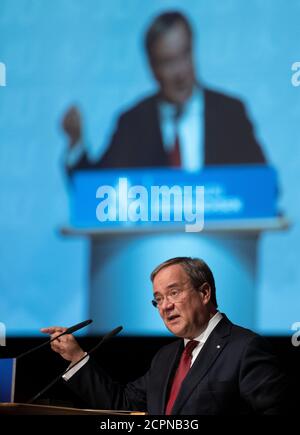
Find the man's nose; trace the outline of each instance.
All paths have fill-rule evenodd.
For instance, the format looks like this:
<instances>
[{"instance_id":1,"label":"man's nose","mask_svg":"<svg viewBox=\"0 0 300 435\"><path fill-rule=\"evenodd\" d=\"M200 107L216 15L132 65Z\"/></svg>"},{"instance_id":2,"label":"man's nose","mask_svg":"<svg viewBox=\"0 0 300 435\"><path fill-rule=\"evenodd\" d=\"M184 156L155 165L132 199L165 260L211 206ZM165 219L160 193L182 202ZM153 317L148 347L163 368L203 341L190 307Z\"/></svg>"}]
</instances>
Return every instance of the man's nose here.
<instances>
[{"instance_id":1,"label":"man's nose","mask_svg":"<svg viewBox=\"0 0 300 435\"><path fill-rule=\"evenodd\" d=\"M169 310L173 309L174 305L174 302L172 302L166 297L165 297L162 303L162 307L161 305L162 310L168 311Z\"/></svg>"},{"instance_id":2,"label":"man's nose","mask_svg":"<svg viewBox=\"0 0 300 435\"><path fill-rule=\"evenodd\" d=\"M190 63L185 59L180 59L174 64L173 69L173 74L177 76L178 77L184 78L189 73L190 69Z\"/></svg>"}]
</instances>

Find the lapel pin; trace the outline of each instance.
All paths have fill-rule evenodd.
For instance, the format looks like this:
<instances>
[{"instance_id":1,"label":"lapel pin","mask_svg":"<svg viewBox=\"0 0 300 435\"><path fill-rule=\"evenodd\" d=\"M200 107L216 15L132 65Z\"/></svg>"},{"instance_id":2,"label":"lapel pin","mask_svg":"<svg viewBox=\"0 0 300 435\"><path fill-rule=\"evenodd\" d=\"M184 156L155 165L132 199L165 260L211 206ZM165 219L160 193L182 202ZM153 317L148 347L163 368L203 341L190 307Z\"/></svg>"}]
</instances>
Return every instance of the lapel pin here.
<instances>
[{"instance_id":1,"label":"lapel pin","mask_svg":"<svg viewBox=\"0 0 300 435\"><path fill-rule=\"evenodd\" d=\"M216 346L218 350L219 349L222 347L219 345Z\"/></svg>"}]
</instances>

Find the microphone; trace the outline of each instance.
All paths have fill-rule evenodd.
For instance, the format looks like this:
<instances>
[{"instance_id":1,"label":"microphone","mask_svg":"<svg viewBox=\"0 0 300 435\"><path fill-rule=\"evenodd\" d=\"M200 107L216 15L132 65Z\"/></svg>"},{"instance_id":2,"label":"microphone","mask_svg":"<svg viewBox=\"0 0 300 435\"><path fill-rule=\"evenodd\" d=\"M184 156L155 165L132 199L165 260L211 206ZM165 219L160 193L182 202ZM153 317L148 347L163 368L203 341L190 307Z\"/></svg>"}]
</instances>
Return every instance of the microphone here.
<instances>
[{"instance_id":1,"label":"microphone","mask_svg":"<svg viewBox=\"0 0 300 435\"><path fill-rule=\"evenodd\" d=\"M67 330L63 332L56 337L49 340L29 350L22 353L16 357L17 360L49 344L60 337L67 334L71 334L85 327L93 322L93 321L94 320L91 319L84 321L67 328Z\"/></svg>"},{"instance_id":2,"label":"microphone","mask_svg":"<svg viewBox=\"0 0 300 435\"><path fill-rule=\"evenodd\" d=\"M57 382L67 373L72 369L78 364L90 355L95 351L105 342L109 340L119 333L123 328L122 326L119 326L105 335L94 347L87 352L85 356L84 356L74 364L70 366L62 372L55 378L44 388L28 401L25 403L30 404L34 403L37 399L49 389Z\"/></svg>"},{"instance_id":3,"label":"microphone","mask_svg":"<svg viewBox=\"0 0 300 435\"><path fill-rule=\"evenodd\" d=\"M75 326L68 327L66 331L57 337L54 338L53 341L62 335L67 334L71 334L84 327L87 326L93 322L93 320L91 319L84 321L74 325Z\"/></svg>"}]
</instances>

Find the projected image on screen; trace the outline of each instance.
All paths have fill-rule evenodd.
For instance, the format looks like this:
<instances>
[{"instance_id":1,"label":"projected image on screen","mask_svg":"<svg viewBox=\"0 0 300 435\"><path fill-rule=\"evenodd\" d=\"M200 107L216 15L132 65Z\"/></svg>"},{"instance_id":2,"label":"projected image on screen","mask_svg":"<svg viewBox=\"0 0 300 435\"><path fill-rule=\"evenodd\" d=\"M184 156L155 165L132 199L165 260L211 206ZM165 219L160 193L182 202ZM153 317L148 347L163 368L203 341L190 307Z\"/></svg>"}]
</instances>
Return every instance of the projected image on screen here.
<instances>
[{"instance_id":1,"label":"projected image on screen","mask_svg":"<svg viewBox=\"0 0 300 435\"><path fill-rule=\"evenodd\" d=\"M198 170L207 165L217 165L251 163L265 163L265 157L255 137L252 125L246 113L243 103L239 100L208 88L198 77L195 65L193 45L194 37L190 21L182 12L169 10L156 15L145 31L144 45L149 67L156 82L156 89L154 93L142 99L128 110L122 113L104 154L97 160L91 161L83 144L83 130L81 116L79 110L73 106L64 114L63 127L69 139L69 154L67 162L67 170L71 172L80 169L94 169L123 167L178 167L188 170Z\"/></svg>"},{"instance_id":2,"label":"projected image on screen","mask_svg":"<svg viewBox=\"0 0 300 435\"><path fill-rule=\"evenodd\" d=\"M122 323L127 335L163 335L168 333L151 302L153 295L149 274L159 263L176 256L202 257L214 270L220 311L225 312L232 321L265 334L288 334L298 315L300 273L295 255L300 239L297 183L299 159L298 146L298 88L291 84L291 65L297 62L299 33L296 19L300 11L296 0L286 5L276 0L271 5L255 0L246 5L236 0L227 5L213 2L154 0L141 8L139 0L128 0L126 8L121 4L92 0L87 5L80 2L45 2L43 9L34 1L28 10L23 2L4 0L0 20L0 64L5 66L5 86L0 86L1 153L0 168L3 179L0 188L0 227L2 254L0 321L6 324L7 336L38 335L41 327L49 325L69 326L86 318L94 319L89 333L102 334ZM198 203L185 201L184 194L188 189L192 192L204 187L204 211ZM287 282L288 298L279 298L278 282ZM158 193L156 198L157 216L152 210L153 185ZM161 207L161 191L166 193L167 202ZM198 231L186 231L186 225L194 226Z\"/></svg>"}]
</instances>

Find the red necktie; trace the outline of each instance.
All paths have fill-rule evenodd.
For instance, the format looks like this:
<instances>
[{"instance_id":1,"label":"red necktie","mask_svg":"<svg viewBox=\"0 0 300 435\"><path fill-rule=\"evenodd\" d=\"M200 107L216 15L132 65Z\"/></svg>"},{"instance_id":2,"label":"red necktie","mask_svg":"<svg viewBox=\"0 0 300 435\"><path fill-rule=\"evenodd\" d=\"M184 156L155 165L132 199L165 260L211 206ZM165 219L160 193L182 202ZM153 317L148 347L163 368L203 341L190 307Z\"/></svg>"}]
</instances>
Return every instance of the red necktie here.
<instances>
[{"instance_id":1,"label":"red necktie","mask_svg":"<svg viewBox=\"0 0 300 435\"><path fill-rule=\"evenodd\" d=\"M169 154L169 165L172 167L180 167L181 165L180 147L178 133L176 132L175 138L175 142L173 147Z\"/></svg>"},{"instance_id":2,"label":"red necktie","mask_svg":"<svg viewBox=\"0 0 300 435\"><path fill-rule=\"evenodd\" d=\"M166 410L166 415L170 415L172 411L173 406L180 390L181 385L187 374L191 366L192 357L192 353L194 349L199 343L199 342L195 340L190 340L187 344L182 354L172 385L169 398L167 403Z\"/></svg>"}]
</instances>

